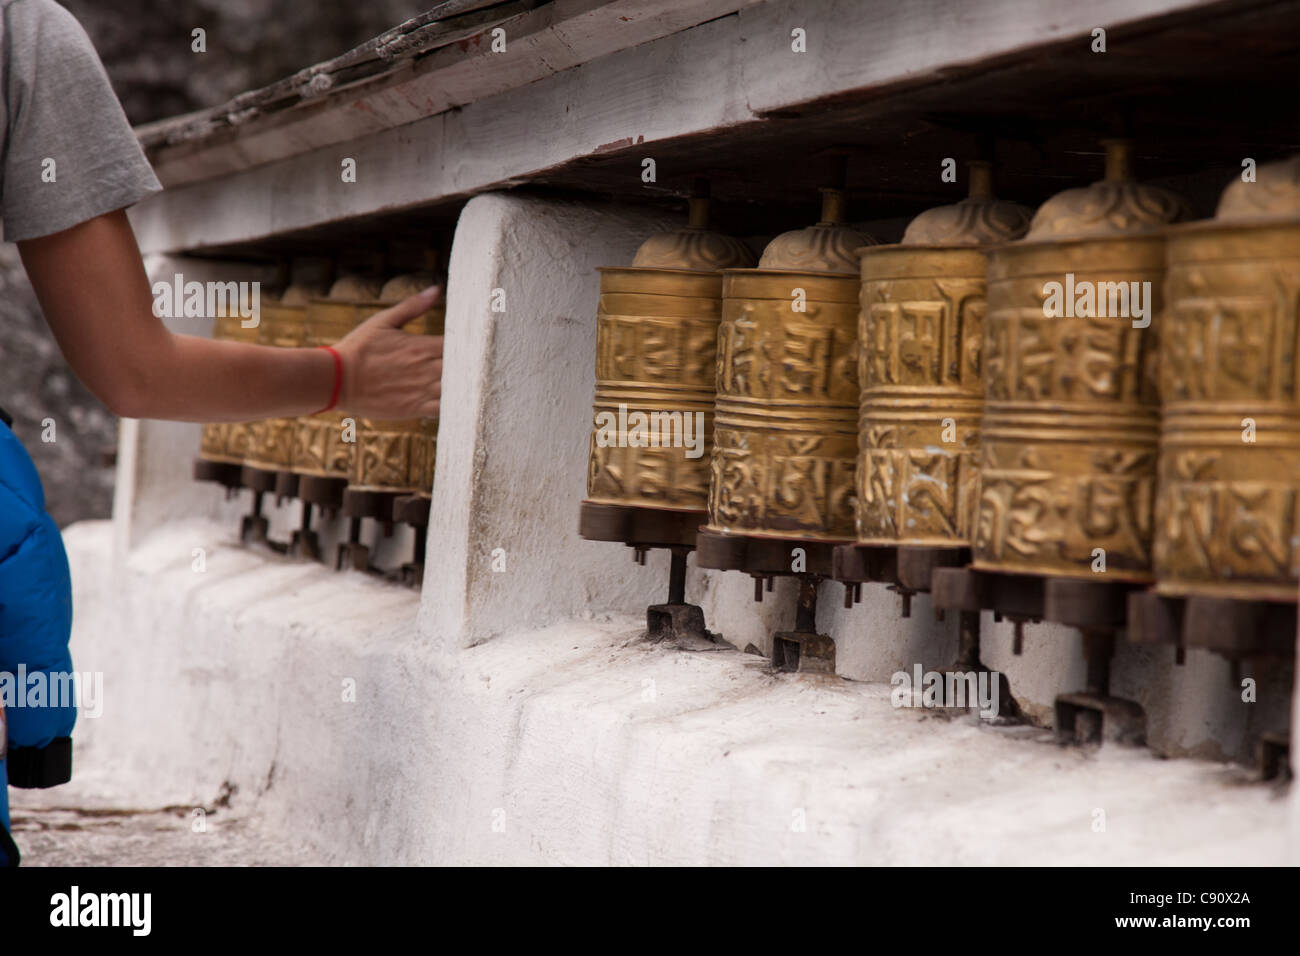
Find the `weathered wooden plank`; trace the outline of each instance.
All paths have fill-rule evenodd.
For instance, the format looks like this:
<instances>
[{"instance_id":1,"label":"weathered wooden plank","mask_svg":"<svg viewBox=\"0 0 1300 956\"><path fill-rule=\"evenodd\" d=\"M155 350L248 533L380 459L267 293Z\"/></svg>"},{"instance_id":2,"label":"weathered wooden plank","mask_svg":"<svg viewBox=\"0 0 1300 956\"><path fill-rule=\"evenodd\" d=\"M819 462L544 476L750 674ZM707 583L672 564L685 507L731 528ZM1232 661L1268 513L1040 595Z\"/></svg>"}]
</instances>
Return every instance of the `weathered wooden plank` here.
<instances>
[{"instance_id":1,"label":"weathered wooden plank","mask_svg":"<svg viewBox=\"0 0 1300 956\"><path fill-rule=\"evenodd\" d=\"M517 12L522 3L503 8L503 15L439 38L443 46L380 76L366 77L286 109L285 98L297 99L306 79L329 64L314 67L264 89L244 94L219 109L153 124L140 130L162 182L174 186L222 175L408 123L526 85L591 60L680 31L760 1L752 0L560 0L537 9ZM499 26L506 32L506 51L492 51L490 30Z\"/></svg>"},{"instance_id":2,"label":"weathered wooden plank","mask_svg":"<svg viewBox=\"0 0 1300 956\"><path fill-rule=\"evenodd\" d=\"M425 205L535 178L585 158L626 153L629 183L639 175L641 157L654 155L654 144L743 125L759 126L766 115L801 104L941 75L959 64L978 63L1072 36L1087 37L1094 25L1115 25L1170 12L1221 7L1198 0L1102 0L1086 6L1062 0L998 0L977 5L980 15L939 17L937 2L836 4L825 0L791 0L748 9L554 74L527 85L393 128L382 128L405 116L401 102L385 100L381 120L368 115L352 98L316 106L318 127L296 126L238 139L183 158L190 176L225 177L174 188L141 204L132 215L144 250L198 249L251 241L382 212ZM579 46L575 21L564 21L567 33L538 31L536 61L524 56L511 83L529 75L524 67L542 61L558 39ZM837 25L827 34L804 55L790 52L789 31L795 21ZM485 83L493 74L492 61L479 58L453 93L458 100L474 95L475 69ZM358 182L342 184L338 170L344 156L357 160ZM615 44L596 18L584 28L610 46ZM422 80L442 82L451 66L422 74ZM165 180L177 172L165 157L159 166ZM617 3L589 11L592 18L607 15ZM673 5L680 17L703 8ZM410 96L419 86L384 95ZM271 162L282 151L298 154Z\"/></svg>"}]
</instances>

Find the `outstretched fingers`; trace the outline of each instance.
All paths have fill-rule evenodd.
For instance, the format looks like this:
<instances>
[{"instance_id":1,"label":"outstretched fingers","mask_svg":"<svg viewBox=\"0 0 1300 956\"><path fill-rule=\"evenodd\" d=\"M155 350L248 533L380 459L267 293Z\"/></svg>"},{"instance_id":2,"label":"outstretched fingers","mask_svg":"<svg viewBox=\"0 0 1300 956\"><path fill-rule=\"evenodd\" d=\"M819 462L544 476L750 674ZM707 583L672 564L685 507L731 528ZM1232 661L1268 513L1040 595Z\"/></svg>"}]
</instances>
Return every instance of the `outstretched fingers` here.
<instances>
[{"instance_id":1,"label":"outstretched fingers","mask_svg":"<svg viewBox=\"0 0 1300 956\"><path fill-rule=\"evenodd\" d=\"M441 286L431 286L393 306L375 314L368 319L367 323L399 329L424 313L441 301L443 290Z\"/></svg>"}]
</instances>

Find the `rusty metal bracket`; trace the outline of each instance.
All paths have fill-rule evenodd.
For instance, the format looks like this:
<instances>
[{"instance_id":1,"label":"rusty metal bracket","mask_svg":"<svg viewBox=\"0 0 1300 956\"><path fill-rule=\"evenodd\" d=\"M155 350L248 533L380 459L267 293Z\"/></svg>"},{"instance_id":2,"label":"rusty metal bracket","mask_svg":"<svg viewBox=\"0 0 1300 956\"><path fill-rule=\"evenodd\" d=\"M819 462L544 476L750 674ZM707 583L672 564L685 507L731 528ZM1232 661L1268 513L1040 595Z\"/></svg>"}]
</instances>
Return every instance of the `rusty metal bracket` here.
<instances>
[{"instance_id":1,"label":"rusty metal bracket","mask_svg":"<svg viewBox=\"0 0 1300 956\"><path fill-rule=\"evenodd\" d=\"M580 507L579 532L584 539L623 543L632 548L634 561L643 566L649 550L657 548L669 550L671 557L667 602L647 607L647 637L651 642L671 641L683 649L705 649L720 645L720 638L707 629L703 609L685 602L685 586L688 557L695 548L698 529L704 517L697 511L645 508L584 500Z\"/></svg>"},{"instance_id":2,"label":"rusty metal bracket","mask_svg":"<svg viewBox=\"0 0 1300 956\"><path fill-rule=\"evenodd\" d=\"M797 632L777 632L773 637L772 666L780 672L816 673L833 675L835 671L835 643L829 636Z\"/></svg>"},{"instance_id":3,"label":"rusty metal bracket","mask_svg":"<svg viewBox=\"0 0 1300 956\"><path fill-rule=\"evenodd\" d=\"M817 590L821 580L817 575L805 574L799 576L799 590L794 631L778 632L773 635L771 662L774 669L781 672L835 674L835 643L829 636L816 633Z\"/></svg>"},{"instance_id":4,"label":"rusty metal bracket","mask_svg":"<svg viewBox=\"0 0 1300 956\"><path fill-rule=\"evenodd\" d=\"M241 481L244 486L258 493L275 493L277 480L277 472L243 464L241 471Z\"/></svg>"},{"instance_id":5,"label":"rusty metal bracket","mask_svg":"<svg viewBox=\"0 0 1300 956\"><path fill-rule=\"evenodd\" d=\"M680 546L695 547L697 530L704 519L700 512L642 508L583 500L579 515L579 535L588 540L622 543L647 548Z\"/></svg>"},{"instance_id":6,"label":"rusty metal bracket","mask_svg":"<svg viewBox=\"0 0 1300 956\"><path fill-rule=\"evenodd\" d=\"M299 489L300 476L292 471L280 470L275 473L274 491L277 505L281 504L283 500L297 498Z\"/></svg>"},{"instance_id":7,"label":"rusty metal bracket","mask_svg":"<svg viewBox=\"0 0 1300 956\"><path fill-rule=\"evenodd\" d=\"M241 542L247 544L268 542L269 521L263 514L263 492L253 491L252 511L241 518L240 536Z\"/></svg>"},{"instance_id":8,"label":"rusty metal bracket","mask_svg":"<svg viewBox=\"0 0 1300 956\"><path fill-rule=\"evenodd\" d=\"M349 525L349 536L347 541L339 543L336 556L335 569L340 570L348 569L365 572L372 570L369 559L369 548L360 542L361 517L351 517Z\"/></svg>"},{"instance_id":9,"label":"rusty metal bracket","mask_svg":"<svg viewBox=\"0 0 1300 956\"><path fill-rule=\"evenodd\" d=\"M830 577L846 585L853 584L859 586L855 591L860 595L860 584L867 583L897 584L899 580L898 563L898 549L891 546L882 546L849 544L834 547Z\"/></svg>"},{"instance_id":10,"label":"rusty metal bracket","mask_svg":"<svg viewBox=\"0 0 1300 956\"><path fill-rule=\"evenodd\" d=\"M1134 590L1127 596L1126 637L1131 644L1175 644L1175 663L1180 666L1185 663L1186 647L1183 639L1185 605L1183 599L1162 596L1151 590Z\"/></svg>"},{"instance_id":11,"label":"rusty metal bracket","mask_svg":"<svg viewBox=\"0 0 1300 956\"><path fill-rule=\"evenodd\" d=\"M716 644L716 637L706 629L703 609L695 605L682 603L653 605L647 607L647 638L653 642L670 641L688 649L702 647L702 642L712 645Z\"/></svg>"},{"instance_id":12,"label":"rusty metal bracket","mask_svg":"<svg viewBox=\"0 0 1300 956\"><path fill-rule=\"evenodd\" d=\"M1099 745L1105 742L1138 745L1145 744L1145 715L1141 707L1133 701L1085 692L1061 695L1056 698L1055 705L1056 728L1058 739L1062 744Z\"/></svg>"},{"instance_id":13,"label":"rusty metal bracket","mask_svg":"<svg viewBox=\"0 0 1300 956\"><path fill-rule=\"evenodd\" d=\"M1087 670L1086 689L1081 693L1058 695L1055 704L1057 738L1063 743L1091 745L1109 741L1138 745L1145 744L1145 712L1136 702L1110 696L1110 662L1114 654L1115 631L1109 630L1086 630L1082 632Z\"/></svg>"},{"instance_id":14,"label":"rusty metal bracket","mask_svg":"<svg viewBox=\"0 0 1300 956\"><path fill-rule=\"evenodd\" d=\"M401 583L411 587L419 587L423 584L425 555L427 548L427 535L431 504L431 497L424 494L397 496L392 505L392 517L395 522L407 524L413 528L414 536L413 556L411 561L403 564L398 572Z\"/></svg>"},{"instance_id":15,"label":"rusty metal bracket","mask_svg":"<svg viewBox=\"0 0 1300 956\"><path fill-rule=\"evenodd\" d=\"M346 478L329 477L299 474L298 495L301 500L317 506L326 517L332 517L341 510L344 491L348 488Z\"/></svg>"},{"instance_id":16,"label":"rusty metal bracket","mask_svg":"<svg viewBox=\"0 0 1300 956\"><path fill-rule=\"evenodd\" d=\"M1129 593L1127 600L1127 636L1130 641L1140 643L1173 643L1177 648L1177 663L1184 663L1186 648L1193 647L1211 651L1233 662L1259 657L1283 659L1293 656L1295 651L1296 607L1295 603L1202 595L1166 596L1148 590Z\"/></svg>"},{"instance_id":17,"label":"rusty metal bracket","mask_svg":"<svg viewBox=\"0 0 1300 956\"><path fill-rule=\"evenodd\" d=\"M198 458L193 463L193 479L200 481L209 481L219 484L229 492L238 490L243 487L241 476L241 466L235 463L221 462Z\"/></svg>"},{"instance_id":18,"label":"rusty metal bracket","mask_svg":"<svg viewBox=\"0 0 1300 956\"><path fill-rule=\"evenodd\" d=\"M807 574L833 578L833 556L836 546L824 541L794 538L771 538L733 534L700 528L696 540L697 562L700 567L722 570L737 570L764 577L792 576ZM804 564L802 572L793 570L792 552L796 547L804 551Z\"/></svg>"},{"instance_id":19,"label":"rusty metal bracket","mask_svg":"<svg viewBox=\"0 0 1300 956\"><path fill-rule=\"evenodd\" d=\"M1294 776L1290 760L1290 735L1286 733L1266 733L1261 734L1257 746L1257 765L1261 780L1290 780Z\"/></svg>"},{"instance_id":20,"label":"rusty metal bracket","mask_svg":"<svg viewBox=\"0 0 1300 956\"><path fill-rule=\"evenodd\" d=\"M303 500L300 527L293 532L287 553L292 556L317 561L323 560L323 554L320 545L318 535L311 528L312 504Z\"/></svg>"},{"instance_id":21,"label":"rusty metal bracket","mask_svg":"<svg viewBox=\"0 0 1300 956\"><path fill-rule=\"evenodd\" d=\"M697 649L717 643L718 637L707 630L703 610L699 607L685 602L685 585L687 560L692 548L679 545L670 548L671 558L668 601L664 604L652 605L647 608L647 638L653 642L671 640L684 649Z\"/></svg>"}]
</instances>

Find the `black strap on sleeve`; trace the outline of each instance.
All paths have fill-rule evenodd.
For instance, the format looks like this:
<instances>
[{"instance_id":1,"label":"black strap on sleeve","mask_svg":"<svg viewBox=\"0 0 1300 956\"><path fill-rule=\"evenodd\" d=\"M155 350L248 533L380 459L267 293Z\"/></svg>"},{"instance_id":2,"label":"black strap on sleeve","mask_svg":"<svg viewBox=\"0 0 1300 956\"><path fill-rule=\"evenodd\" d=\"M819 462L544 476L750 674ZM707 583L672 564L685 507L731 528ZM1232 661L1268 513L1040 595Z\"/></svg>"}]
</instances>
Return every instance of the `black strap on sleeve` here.
<instances>
[{"instance_id":1,"label":"black strap on sleeve","mask_svg":"<svg viewBox=\"0 0 1300 956\"><path fill-rule=\"evenodd\" d=\"M70 781L72 774L72 737L57 737L44 747L9 747L7 757L8 778L11 786L27 789L41 789L56 786Z\"/></svg>"}]
</instances>

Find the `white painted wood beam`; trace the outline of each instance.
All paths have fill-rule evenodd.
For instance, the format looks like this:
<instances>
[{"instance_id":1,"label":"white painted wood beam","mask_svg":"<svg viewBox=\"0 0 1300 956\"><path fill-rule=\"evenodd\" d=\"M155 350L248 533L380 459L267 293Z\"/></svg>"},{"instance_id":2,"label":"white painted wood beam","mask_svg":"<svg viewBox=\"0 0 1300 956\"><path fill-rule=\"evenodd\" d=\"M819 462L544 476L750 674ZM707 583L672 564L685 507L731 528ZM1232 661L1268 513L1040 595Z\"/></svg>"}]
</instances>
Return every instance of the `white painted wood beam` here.
<instances>
[{"instance_id":1,"label":"white painted wood beam","mask_svg":"<svg viewBox=\"0 0 1300 956\"><path fill-rule=\"evenodd\" d=\"M951 0L862 0L784 0L766 3L555 73L547 78L391 129L343 101L329 108L334 133L356 131L354 136L281 159L168 190L136 207L132 215L143 249L150 252L198 250L440 201L524 181L579 158L615 151L627 152L630 178L657 142L761 121L764 114L845 94L880 89L1077 37L1084 43L1091 31L1208 5L1204 0L988 0L960 4ZM239 140L214 148L211 167L200 153L186 160L207 173L223 168L222 149L244 149ZM800 25L808 32L808 53L792 53L789 32ZM345 157L357 160L357 183L342 183L339 166ZM247 163L267 158L248 144Z\"/></svg>"}]
</instances>

